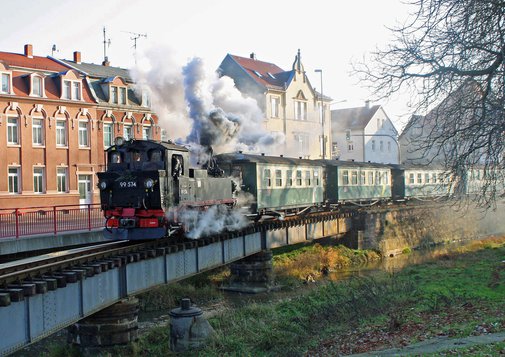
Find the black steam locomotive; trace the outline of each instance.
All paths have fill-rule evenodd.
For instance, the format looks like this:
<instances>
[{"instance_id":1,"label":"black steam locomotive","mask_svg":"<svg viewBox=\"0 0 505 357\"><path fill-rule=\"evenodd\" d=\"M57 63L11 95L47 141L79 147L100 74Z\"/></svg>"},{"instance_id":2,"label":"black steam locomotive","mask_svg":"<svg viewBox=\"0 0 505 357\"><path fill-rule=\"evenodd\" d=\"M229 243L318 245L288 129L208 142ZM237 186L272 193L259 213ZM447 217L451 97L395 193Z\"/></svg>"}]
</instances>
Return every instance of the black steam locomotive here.
<instances>
[{"instance_id":1,"label":"black steam locomotive","mask_svg":"<svg viewBox=\"0 0 505 357\"><path fill-rule=\"evenodd\" d=\"M105 234L111 239L154 239L169 235L181 228L178 216L182 209L203 209L215 205L233 206L235 202L232 193L232 182L230 178L211 177L208 172L216 172L211 170L194 168L189 167L189 151L185 147L168 142L159 142L139 140L126 141L118 136L113 146L106 150L107 168L105 172L98 173L101 204L106 220Z\"/></svg>"}]
</instances>

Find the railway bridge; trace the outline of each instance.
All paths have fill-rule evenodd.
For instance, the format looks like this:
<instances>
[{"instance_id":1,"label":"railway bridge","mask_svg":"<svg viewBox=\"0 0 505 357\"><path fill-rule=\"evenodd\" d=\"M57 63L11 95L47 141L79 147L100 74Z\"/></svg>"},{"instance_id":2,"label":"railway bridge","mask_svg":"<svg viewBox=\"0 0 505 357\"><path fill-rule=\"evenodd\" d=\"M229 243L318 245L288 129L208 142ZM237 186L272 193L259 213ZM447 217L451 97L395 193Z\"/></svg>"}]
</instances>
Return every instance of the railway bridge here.
<instances>
[{"instance_id":1,"label":"railway bridge","mask_svg":"<svg viewBox=\"0 0 505 357\"><path fill-rule=\"evenodd\" d=\"M218 235L197 240L173 241L167 239L142 243L134 242L116 242L105 244L104 248L81 248L47 259L39 257L16 263L0 265L0 320L0 330L4 331L0 344L0 354L5 355L43 338L82 319L114 304L127 297L135 295L159 285L170 283L237 261L265 250L315 239L347 233L351 230L354 213L321 213L316 216L260 224L242 231Z\"/></svg>"}]
</instances>

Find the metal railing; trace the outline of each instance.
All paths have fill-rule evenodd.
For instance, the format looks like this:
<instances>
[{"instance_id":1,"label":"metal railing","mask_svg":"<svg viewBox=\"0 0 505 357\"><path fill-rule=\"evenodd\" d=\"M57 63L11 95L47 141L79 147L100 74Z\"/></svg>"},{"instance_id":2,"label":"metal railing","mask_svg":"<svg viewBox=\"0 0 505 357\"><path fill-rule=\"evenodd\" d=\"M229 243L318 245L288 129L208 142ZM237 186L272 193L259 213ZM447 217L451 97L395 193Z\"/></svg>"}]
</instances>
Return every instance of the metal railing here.
<instances>
[{"instance_id":1,"label":"metal railing","mask_svg":"<svg viewBox=\"0 0 505 357\"><path fill-rule=\"evenodd\" d=\"M27 236L41 234L57 234L63 232L74 231L91 230L97 228L104 227L105 220L99 204L82 204L78 205L45 206L10 209L0 209L0 239L5 238L19 238L23 236Z\"/></svg>"}]
</instances>

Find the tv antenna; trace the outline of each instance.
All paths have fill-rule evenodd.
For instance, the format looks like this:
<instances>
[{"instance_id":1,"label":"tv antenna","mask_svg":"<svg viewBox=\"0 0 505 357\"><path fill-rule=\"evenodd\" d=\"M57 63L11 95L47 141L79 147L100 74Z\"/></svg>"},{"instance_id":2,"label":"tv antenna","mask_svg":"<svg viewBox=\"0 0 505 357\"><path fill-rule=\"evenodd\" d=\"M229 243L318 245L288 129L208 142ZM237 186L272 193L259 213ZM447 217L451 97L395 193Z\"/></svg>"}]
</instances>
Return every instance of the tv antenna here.
<instances>
[{"instance_id":1,"label":"tv antenna","mask_svg":"<svg viewBox=\"0 0 505 357\"><path fill-rule=\"evenodd\" d=\"M127 33L133 36L129 38L134 41L134 43L132 47L134 48L134 51L136 51L137 45L137 40L143 37L146 38L147 38L147 33L144 34L132 32L127 31L123 31L121 32Z\"/></svg>"},{"instance_id":2,"label":"tv antenna","mask_svg":"<svg viewBox=\"0 0 505 357\"><path fill-rule=\"evenodd\" d=\"M109 39L107 39L106 34L106 29L104 25L103 30L103 36L104 54L104 63L107 63L108 61L107 52L107 48L110 47L111 43L110 37Z\"/></svg>"}]
</instances>

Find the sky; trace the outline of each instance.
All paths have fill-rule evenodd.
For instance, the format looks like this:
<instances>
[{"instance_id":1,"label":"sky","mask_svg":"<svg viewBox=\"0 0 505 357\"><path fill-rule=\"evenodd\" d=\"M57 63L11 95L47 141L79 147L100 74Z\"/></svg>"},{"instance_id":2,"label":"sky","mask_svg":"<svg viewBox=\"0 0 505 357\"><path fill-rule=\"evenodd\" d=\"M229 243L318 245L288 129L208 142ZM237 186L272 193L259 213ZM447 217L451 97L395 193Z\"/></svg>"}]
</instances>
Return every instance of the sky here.
<instances>
[{"instance_id":1,"label":"sky","mask_svg":"<svg viewBox=\"0 0 505 357\"><path fill-rule=\"evenodd\" d=\"M322 69L323 93L334 100L333 109L364 105L365 100L372 99L370 92L351 72L351 63L360 60L378 47L384 47L392 37L388 28L404 21L411 9L400 0L275 0L238 1L234 0L88 0L84 1L58 0L4 0L2 4L3 17L0 32L0 51L22 53L24 44L32 43L35 56L52 55L52 46L57 45L53 57L71 59L74 51L81 51L83 62L100 64L104 58L103 28L106 27L106 39L111 41L106 50L111 65L126 68L135 66L133 34L146 34L137 39L137 65L143 65L141 57L159 51L161 56L168 51L183 65L194 57L201 57L209 70L215 70L228 53L245 57L254 52L259 60L273 63L289 71L299 48L306 72L312 84L319 92L322 78L314 69ZM400 131L410 114L406 99L399 96L380 103ZM167 61L167 65L173 65L173 61Z\"/></svg>"}]
</instances>

